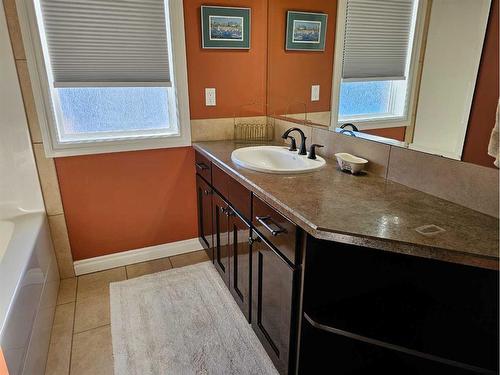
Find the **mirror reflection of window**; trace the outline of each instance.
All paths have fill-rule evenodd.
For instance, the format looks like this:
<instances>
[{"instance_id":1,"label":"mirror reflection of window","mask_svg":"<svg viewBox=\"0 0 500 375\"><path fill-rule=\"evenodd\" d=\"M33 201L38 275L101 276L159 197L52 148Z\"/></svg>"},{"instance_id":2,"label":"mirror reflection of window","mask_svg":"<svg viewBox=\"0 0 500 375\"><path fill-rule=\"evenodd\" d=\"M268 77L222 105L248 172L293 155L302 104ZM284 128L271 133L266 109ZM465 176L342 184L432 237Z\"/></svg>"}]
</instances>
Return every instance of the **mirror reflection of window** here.
<instances>
[{"instance_id":1,"label":"mirror reflection of window","mask_svg":"<svg viewBox=\"0 0 500 375\"><path fill-rule=\"evenodd\" d=\"M365 2L349 0L346 3L344 32L338 110L338 123L382 120L405 121L408 116L408 103L410 88L410 79L414 73L415 64L412 55L415 44L415 30L418 6L418 0L408 0L392 3L388 6L377 2Z\"/></svg>"},{"instance_id":2,"label":"mirror reflection of window","mask_svg":"<svg viewBox=\"0 0 500 375\"><path fill-rule=\"evenodd\" d=\"M460 160L462 156L490 8L491 0L402 0L398 1L372 0L339 0L332 95L332 118L331 129L346 134L406 147ZM341 126L347 123L354 123L360 132L345 132Z\"/></svg>"}]
</instances>

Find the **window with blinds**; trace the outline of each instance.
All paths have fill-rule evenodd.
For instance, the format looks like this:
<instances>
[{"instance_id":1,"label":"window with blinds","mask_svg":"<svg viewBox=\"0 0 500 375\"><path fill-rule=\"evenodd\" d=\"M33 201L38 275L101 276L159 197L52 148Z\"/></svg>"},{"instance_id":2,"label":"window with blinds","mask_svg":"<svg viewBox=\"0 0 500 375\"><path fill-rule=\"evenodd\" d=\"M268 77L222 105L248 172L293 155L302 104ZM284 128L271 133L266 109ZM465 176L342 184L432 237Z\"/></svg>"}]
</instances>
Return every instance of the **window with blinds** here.
<instances>
[{"instance_id":1,"label":"window with blinds","mask_svg":"<svg viewBox=\"0 0 500 375\"><path fill-rule=\"evenodd\" d=\"M164 0L41 0L41 9L54 87L105 87L170 86L170 81Z\"/></svg>"},{"instance_id":2,"label":"window with blinds","mask_svg":"<svg viewBox=\"0 0 500 375\"><path fill-rule=\"evenodd\" d=\"M411 68L411 64L418 5L418 0L345 0L345 13L343 17L344 34L342 50L342 63L338 118L340 122L355 121L395 119L406 117L409 87L408 78Z\"/></svg>"},{"instance_id":3,"label":"window with blinds","mask_svg":"<svg viewBox=\"0 0 500 375\"><path fill-rule=\"evenodd\" d=\"M345 28L342 77L345 81L366 80L400 80L405 79L409 45L412 28L412 19L414 7L414 0L348 0L345 22Z\"/></svg>"},{"instance_id":4,"label":"window with blinds","mask_svg":"<svg viewBox=\"0 0 500 375\"><path fill-rule=\"evenodd\" d=\"M54 125L49 130L55 149L83 147L90 145L103 145L112 141L127 142L147 141L162 138L181 137L176 81L172 61L174 57L171 23L181 24L183 29L182 6L169 0L25 0L31 3L40 44L37 48L43 56L44 76L50 93L51 109ZM169 16L172 7L176 8L177 18L172 21ZM183 43L183 30L178 33L181 37Z\"/></svg>"}]
</instances>

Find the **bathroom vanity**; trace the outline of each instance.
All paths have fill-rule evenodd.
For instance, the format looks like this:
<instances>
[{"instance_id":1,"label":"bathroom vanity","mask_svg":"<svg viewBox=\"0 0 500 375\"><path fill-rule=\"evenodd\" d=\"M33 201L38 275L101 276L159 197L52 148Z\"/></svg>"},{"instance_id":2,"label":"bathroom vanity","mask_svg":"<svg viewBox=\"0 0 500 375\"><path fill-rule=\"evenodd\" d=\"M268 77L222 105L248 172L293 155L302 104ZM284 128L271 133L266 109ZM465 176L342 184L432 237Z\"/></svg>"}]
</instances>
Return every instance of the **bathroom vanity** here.
<instances>
[{"instance_id":1,"label":"bathroom vanity","mask_svg":"<svg viewBox=\"0 0 500 375\"><path fill-rule=\"evenodd\" d=\"M227 141L195 143L196 158L199 235L217 270L280 373L293 374L324 373L325 369L342 374L360 374L380 372L387 374L461 374L498 373L498 220L494 218L369 174L354 176L338 171L333 160L327 160L327 165L316 172L282 176L256 172L239 167L231 161L232 150L246 146ZM424 235L414 230L427 225L434 225L445 230L433 236Z\"/></svg>"}]
</instances>

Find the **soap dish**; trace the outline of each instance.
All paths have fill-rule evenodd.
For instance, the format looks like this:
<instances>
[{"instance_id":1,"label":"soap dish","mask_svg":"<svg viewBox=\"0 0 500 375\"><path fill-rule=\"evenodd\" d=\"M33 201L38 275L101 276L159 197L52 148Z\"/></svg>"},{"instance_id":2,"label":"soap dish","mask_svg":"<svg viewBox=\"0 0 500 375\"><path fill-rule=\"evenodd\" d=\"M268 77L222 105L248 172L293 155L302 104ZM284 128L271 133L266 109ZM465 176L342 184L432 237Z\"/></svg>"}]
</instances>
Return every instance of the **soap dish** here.
<instances>
[{"instance_id":1,"label":"soap dish","mask_svg":"<svg viewBox=\"0 0 500 375\"><path fill-rule=\"evenodd\" d=\"M362 171L364 167L368 162L368 160L358 157L348 153L336 153L335 155L337 159L339 166L342 170L349 171L353 174L357 174Z\"/></svg>"}]
</instances>

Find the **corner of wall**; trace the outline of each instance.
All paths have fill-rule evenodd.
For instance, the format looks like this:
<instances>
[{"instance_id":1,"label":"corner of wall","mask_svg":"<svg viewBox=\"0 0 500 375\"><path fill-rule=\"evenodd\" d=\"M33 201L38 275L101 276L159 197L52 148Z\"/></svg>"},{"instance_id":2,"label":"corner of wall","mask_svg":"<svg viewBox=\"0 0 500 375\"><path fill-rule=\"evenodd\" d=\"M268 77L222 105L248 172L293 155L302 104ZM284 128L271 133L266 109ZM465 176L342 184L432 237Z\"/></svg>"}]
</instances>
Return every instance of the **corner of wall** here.
<instances>
[{"instance_id":1,"label":"corner of wall","mask_svg":"<svg viewBox=\"0 0 500 375\"><path fill-rule=\"evenodd\" d=\"M53 159L45 156L41 135L27 64L15 0L3 0L3 5L5 10L10 39L12 47L28 125L31 141L44 201L59 270L61 278L74 277L73 261L67 231L57 175Z\"/></svg>"}]
</instances>

